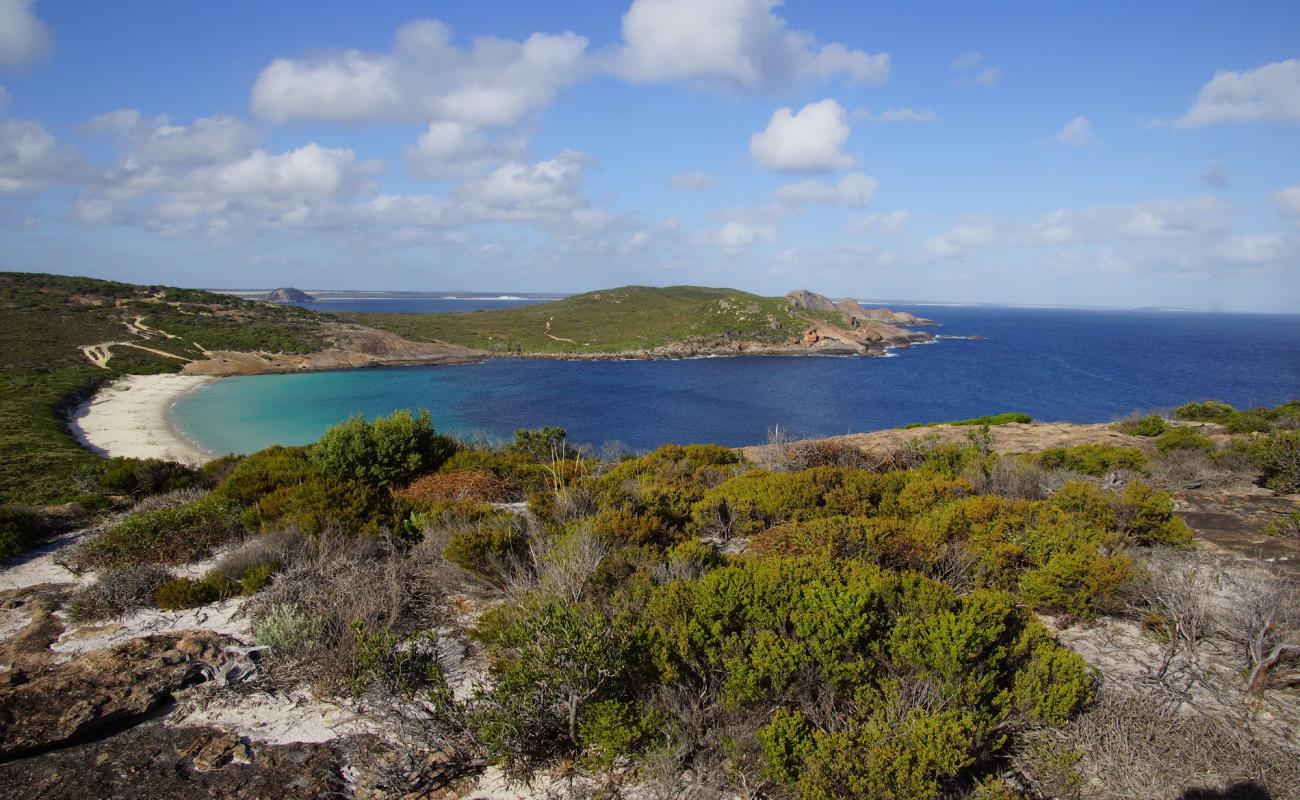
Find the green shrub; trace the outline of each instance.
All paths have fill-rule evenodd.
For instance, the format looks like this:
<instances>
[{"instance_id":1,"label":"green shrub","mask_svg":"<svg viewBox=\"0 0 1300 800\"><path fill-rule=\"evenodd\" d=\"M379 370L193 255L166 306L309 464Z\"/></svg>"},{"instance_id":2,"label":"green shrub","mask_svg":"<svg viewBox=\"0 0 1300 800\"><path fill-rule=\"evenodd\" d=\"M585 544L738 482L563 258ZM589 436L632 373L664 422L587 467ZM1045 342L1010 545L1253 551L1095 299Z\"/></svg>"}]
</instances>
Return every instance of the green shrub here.
<instances>
[{"instance_id":1,"label":"green shrub","mask_svg":"<svg viewBox=\"0 0 1300 800\"><path fill-rule=\"evenodd\" d=\"M1234 434L1244 434L1258 432L1266 432L1272 429L1273 425L1271 416L1266 409L1239 410L1227 418L1223 424L1228 432Z\"/></svg>"},{"instance_id":2,"label":"green shrub","mask_svg":"<svg viewBox=\"0 0 1300 800\"><path fill-rule=\"evenodd\" d=\"M267 586L274 575L278 570L278 565L271 563L261 563L248 570L239 581L241 586L240 593L244 596L252 596Z\"/></svg>"},{"instance_id":3,"label":"green shrub","mask_svg":"<svg viewBox=\"0 0 1300 800\"><path fill-rule=\"evenodd\" d=\"M1165 420L1157 415L1149 415L1140 419L1130 418L1117 423L1113 427L1120 432L1130 435L1145 437L1155 437L1165 432L1168 426Z\"/></svg>"},{"instance_id":4,"label":"green shrub","mask_svg":"<svg viewBox=\"0 0 1300 800\"><path fill-rule=\"evenodd\" d=\"M1003 413L998 415L984 416L961 420L943 422L913 423L902 426L902 429L912 429L942 425L965 426L982 426L986 425L993 426L1016 423L1021 424L1031 424L1033 420L1030 415L1021 413Z\"/></svg>"},{"instance_id":5,"label":"green shrub","mask_svg":"<svg viewBox=\"0 0 1300 800\"><path fill-rule=\"evenodd\" d=\"M162 610L169 611L180 610L202 606L231 597L238 593L240 588L238 584L225 578L218 573L213 572L198 581L187 578L179 578L168 581L159 586L154 595L155 605Z\"/></svg>"},{"instance_id":6,"label":"green shrub","mask_svg":"<svg viewBox=\"0 0 1300 800\"><path fill-rule=\"evenodd\" d=\"M451 695L444 674L436 656L436 637L427 632L408 642L400 642L397 636L388 628L370 634L362 622L354 621L351 626L355 642L352 671L347 681L348 689L356 696L360 696L375 685L382 691L409 701L419 694L429 693L436 698L448 699Z\"/></svg>"},{"instance_id":7,"label":"green shrub","mask_svg":"<svg viewBox=\"0 0 1300 800\"><path fill-rule=\"evenodd\" d=\"M862 514L870 512L893 500L906 483L906 477L898 473L882 474L828 467L820 467L793 473L771 473L760 470L745 472L709 490L692 506L690 532L709 531L724 537L751 536L776 524L828 516Z\"/></svg>"},{"instance_id":8,"label":"green shrub","mask_svg":"<svg viewBox=\"0 0 1300 800\"><path fill-rule=\"evenodd\" d=\"M359 414L327 430L312 451L311 459L321 470L339 480L355 480L382 487L400 485L419 473L437 470L458 449L455 441L436 432L427 409L417 416L404 409L368 422Z\"/></svg>"},{"instance_id":9,"label":"green shrub","mask_svg":"<svg viewBox=\"0 0 1300 800\"><path fill-rule=\"evenodd\" d=\"M1081 618L1090 618L1096 613L1112 606L1119 589L1133 577L1132 562L1124 555L1105 556L1092 549L1082 548L1065 550L1049 557L1043 565L1027 571L1020 580L1020 595L1031 607L1042 610L1057 611Z\"/></svg>"},{"instance_id":10,"label":"green shrub","mask_svg":"<svg viewBox=\"0 0 1300 800\"><path fill-rule=\"evenodd\" d=\"M183 464L154 458L146 459L115 457L105 461L99 480L100 486L106 492L138 497L169 492L193 486L198 478L198 471Z\"/></svg>"},{"instance_id":11,"label":"green shrub","mask_svg":"<svg viewBox=\"0 0 1300 800\"><path fill-rule=\"evenodd\" d=\"M1105 444L1088 444L1068 447L1049 448L1038 454L1038 461L1041 466L1048 469L1062 469L1103 478L1107 473L1117 470L1142 471L1148 462L1147 455L1138 449Z\"/></svg>"},{"instance_id":12,"label":"green shrub","mask_svg":"<svg viewBox=\"0 0 1300 800\"><path fill-rule=\"evenodd\" d=\"M493 568L505 564L511 557L522 557L526 552L528 537L521 523L513 514L495 512L455 532L448 538L443 553L448 560L463 568L483 574L492 574Z\"/></svg>"},{"instance_id":13,"label":"green shrub","mask_svg":"<svg viewBox=\"0 0 1300 800\"><path fill-rule=\"evenodd\" d=\"M1182 518L1176 514L1173 499L1167 492L1161 491L1139 481L1131 481L1125 487L1118 499L1116 506L1116 527L1132 541L1141 545L1189 545L1193 540L1193 534Z\"/></svg>"},{"instance_id":14,"label":"green shrub","mask_svg":"<svg viewBox=\"0 0 1300 800\"><path fill-rule=\"evenodd\" d=\"M305 448L289 448L274 446L248 456L239 461L219 483L213 493L246 506L251 506L264 496L284 487L292 486L317 477L319 473L310 461Z\"/></svg>"},{"instance_id":15,"label":"green shrub","mask_svg":"<svg viewBox=\"0 0 1300 800\"><path fill-rule=\"evenodd\" d=\"M209 554L213 547L232 541L242 534L238 507L224 498L211 495L181 506L136 513L89 542L81 551L81 556L91 566L104 566L135 563L181 564L196 560Z\"/></svg>"},{"instance_id":16,"label":"green shrub","mask_svg":"<svg viewBox=\"0 0 1300 800\"><path fill-rule=\"evenodd\" d=\"M378 535L382 530L399 531L403 529L400 510L387 493L371 485L356 481L344 481L328 476L317 476L289 485L283 486L259 499L245 519L265 530L293 526L306 535L315 536L328 529L337 528L352 534Z\"/></svg>"},{"instance_id":17,"label":"green shrub","mask_svg":"<svg viewBox=\"0 0 1300 800\"><path fill-rule=\"evenodd\" d=\"M1216 449L1214 442L1194 428L1184 427L1175 427L1158 436L1156 443L1158 449L1162 452L1168 452L1174 450L1202 450L1210 453Z\"/></svg>"},{"instance_id":18,"label":"green shrub","mask_svg":"<svg viewBox=\"0 0 1300 800\"><path fill-rule=\"evenodd\" d=\"M1291 512L1287 514L1279 514L1267 523L1264 529L1265 534L1271 536L1293 537L1300 538L1300 512Z\"/></svg>"},{"instance_id":19,"label":"green shrub","mask_svg":"<svg viewBox=\"0 0 1300 800\"><path fill-rule=\"evenodd\" d=\"M661 716L633 701L619 700L604 700L592 704L585 709L579 728L579 739L590 763L598 769L608 769L620 758L631 755L642 749L655 733L662 721Z\"/></svg>"},{"instance_id":20,"label":"green shrub","mask_svg":"<svg viewBox=\"0 0 1300 800\"><path fill-rule=\"evenodd\" d=\"M1300 430L1281 430L1272 432L1250 443L1248 451L1260 469L1263 485L1278 494L1284 494L1300 491Z\"/></svg>"},{"instance_id":21,"label":"green shrub","mask_svg":"<svg viewBox=\"0 0 1300 800\"><path fill-rule=\"evenodd\" d=\"M567 432L561 427L545 427L538 429L517 429L514 433L514 440L506 448L507 452L520 455L531 461L539 463L549 463L553 460L573 458L577 453L567 445Z\"/></svg>"},{"instance_id":22,"label":"green shrub","mask_svg":"<svg viewBox=\"0 0 1300 800\"><path fill-rule=\"evenodd\" d=\"M1175 410L1174 415L1177 419L1191 421L1219 422L1225 420L1237 410L1226 402L1212 401L1193 402L1180 406Z\"/></svg>"},{"instance_id":23,"label":"green shrub","mask_svg":"<svg viewBox=\"0 0 1300 800\"><path fill-rule=\"evenodd\" d=\"M19 505L0 506L0 558L12 557L25 552L39 542L44 537L47 528L43 516L33 509Z\"/></svg>"},{"instance_id":24,"label":"green shrub","mask_svg":"<svg viewBox=\"0 0 1300 800\"><path fill-rule=\"evenodd\" d=\"M1054 725L1062 725L1093 699L1094 676L1081 655L1044 641L1034 648L1027 664L1016 676L1014 690L1017 709L1032 719Z\"/></svg>"}]
</instances>

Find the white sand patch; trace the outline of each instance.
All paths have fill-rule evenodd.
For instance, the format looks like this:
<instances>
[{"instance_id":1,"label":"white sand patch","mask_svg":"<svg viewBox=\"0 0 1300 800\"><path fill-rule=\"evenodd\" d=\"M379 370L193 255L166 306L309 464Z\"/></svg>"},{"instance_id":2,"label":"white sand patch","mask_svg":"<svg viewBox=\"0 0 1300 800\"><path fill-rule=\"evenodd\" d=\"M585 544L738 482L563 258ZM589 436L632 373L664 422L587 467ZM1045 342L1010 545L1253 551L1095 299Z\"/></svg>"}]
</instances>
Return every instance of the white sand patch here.
<instances>
[{"instance_id":1,"label":"white sand patch","mask_svg":"<svg viewBox=\"0 0 1300 800\"><path fill-rule=\"evenodd\" d=\"M73 583L87 578L80 576L58 563L67 549L78 542L88 533L87 528L58 536L23 554L7 561L0 568L0 591L19 589L45 584Z\"/></svg>"},{"instance_id":2,"label":"white sand patch","mask_svg":"<svg viewBox=\"0 0 1300 800\"><path fill-rule=\"evenodd\" d=\"M197 465L205 462L211 458L177 432L168 419L168 410L180 396L214 379L203 376L164 374L127 376L103 388L75 411L69 426L72 433L82 445L99 454L111 457L161 458Z\"/></svg>"},{"instance_id":3,"label":"white sand patch","mask_svg":"<svg viewBox=\"0 0 1300 800\"><path fill-rule=\"evenodd\" d=\"M237 615L243 601L239 597L200 608L169 612L156 609L144 609L120 620L101 625L81 626L63 633L50 649L71 656L116 645L129 640L146 636L196 630L209 631L230 636L244 642L252 640L250 619Z\"/></svg>"},{"instance_id":4,"label":"white sand patch","mask_svg":"<svg viewBox=\"0 0 1300 800\"><path fill-rule=\"evenodd\" d=\"M370 730L374 727L353 711L343 706L314 698L304 689L297 689L287 694L249 693L227 691L202 687L197 688L180 709L166 718L165 724L175 727L212 726L258 741L274 744L303 743L319 743Z\"/></svg>"}]
</instances>

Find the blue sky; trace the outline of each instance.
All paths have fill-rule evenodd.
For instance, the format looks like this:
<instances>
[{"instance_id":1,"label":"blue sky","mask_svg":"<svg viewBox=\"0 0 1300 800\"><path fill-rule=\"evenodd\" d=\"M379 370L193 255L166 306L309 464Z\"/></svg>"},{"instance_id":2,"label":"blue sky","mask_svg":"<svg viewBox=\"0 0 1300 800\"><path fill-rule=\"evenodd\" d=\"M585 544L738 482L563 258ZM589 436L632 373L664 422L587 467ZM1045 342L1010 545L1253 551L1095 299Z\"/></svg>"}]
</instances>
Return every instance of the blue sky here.
<instances>
[{"instance_id":1,"label":"blue sky","mask_svg":"<svg viewBox=\"0 0 1300 800\"><path fill-rule=\"evenodd\" d=\"M1300 5L1289 3L845 3L756 0L632 0L584 3L88 3L0 0L0 266L191 286L578 291L626 283L727 285L770 294L798 287L874 299L1298 311L1300 300Z\"/></svg>"}]
</instances>

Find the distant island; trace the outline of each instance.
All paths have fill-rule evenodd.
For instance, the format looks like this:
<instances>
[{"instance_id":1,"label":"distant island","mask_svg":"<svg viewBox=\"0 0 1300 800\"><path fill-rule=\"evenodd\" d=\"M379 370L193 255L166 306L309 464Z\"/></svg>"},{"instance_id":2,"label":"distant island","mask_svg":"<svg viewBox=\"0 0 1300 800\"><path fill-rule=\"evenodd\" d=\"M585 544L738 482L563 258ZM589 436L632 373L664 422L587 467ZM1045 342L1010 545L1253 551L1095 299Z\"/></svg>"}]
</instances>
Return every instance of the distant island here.
<instances>
[{"instance_id":1,"label":"distant island","mask_svg":"<svg viewBox=\"0 0 1300 800\"><path fill-rule=\"evenodd\" d=\"M290 287L282 287L270 291L263 299L267 302L282 304L295 304L300 303L313 302L314 298L302 290Z\"/></svg>"},{"instance_id":2,"label":"distant island","mask_svg":"<svg viewBox=\"0 0 1300 800\"><path fill-rule=\"evenodd\" d=\"M905 327L933 325L932 321L883 308L867 309L848 297L836 304L825 296L800 289L781 297L767 297L728 288L627 286L585 293L552 302L489 311L431 314L367 313L339 314L340 318L397 334L414 341L436 341L459 345L492 354L570 358L664 358L709 355L883 355L887 349L931 341L934 335Z\"/></svg>"}]
</instances>

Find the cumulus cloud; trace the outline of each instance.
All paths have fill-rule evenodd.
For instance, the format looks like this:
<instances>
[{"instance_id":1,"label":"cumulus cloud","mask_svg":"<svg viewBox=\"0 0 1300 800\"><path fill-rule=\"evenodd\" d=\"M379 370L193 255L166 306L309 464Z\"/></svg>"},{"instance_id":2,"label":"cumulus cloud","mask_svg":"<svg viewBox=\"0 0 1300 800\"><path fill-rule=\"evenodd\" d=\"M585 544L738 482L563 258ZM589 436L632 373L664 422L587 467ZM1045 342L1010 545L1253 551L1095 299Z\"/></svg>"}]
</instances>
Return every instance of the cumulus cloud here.
<instances>
[{"instance_id":1,"label":"cumulus cloud","mask_svg":"<svg viewBox=\"0 0 1300 800\"><path fill-rule=\"evenodd\" d=\"M626 79L638 82L689 80L743 88L773 87L804 80L844 76L853 84L876 84L888 79L891 63L887 53L872 54L836 42L819 47L813 34L791 30L786 20L772 13L781 0L635 0L621 21L624 44L615 57L614 71Z\"/></svg>"},{"instance_id":2,"label":"cumulus cloud","mask_svg":"<svg viewBox=\"0 0 1300 800\"><path fill-rule=\"evenodd\" d=\"M738 255L756 244L769 244L776 241L776 226L769 223L757 223L733 220L717 226L704 229L694 238L697 245L720 247L727 255Z\"/></svg>"},{"instance_id":3,"label":"cumulus cloud","mask_svg":"<svg viewBox=\"0 0 1300 800\"><path fill-rule=\"evenodd\" d=\"M33 0L0 0L0 65L15 67L28 63L45 54L53 43L49 28L32 12Z\"/></svg>"},{"instance_id":4,"label":"cumulus cloud","mask_svg":"<svg viewBox=\"0 0 1300 800\"><path fill-rule=\"evenodd\" d=\"M848 220L848 229L852 232L864 233L869 232L875 232L892 235L902 233L906 228L910 215L907 210L898 210L885 213L878 212L865 215L855 215Z\"/></svg>"},{"instance_id":5,"label":"cumulus cloud","mask_svg":"<svg viewBox=\"0 0 1300 800\"><path fill-rule=\"evenodd\" d=\"M975 85L989 87L996 85L1000 80L1004 71L998 66L987 65L984 56L980 51L968 51L958 56L952 63L952 69L957 74L959 83L965 85Z\"/></svg>"},{"instance_id":6,"label":"cumulus cloud","mask_svg":"<svg viewBox=\"0 0 1300 800\"><path fill-rule=\"evenodd\" d=\"M567 151L551 159L532 164L512 162L500 166L483 175L467 181L457 189L454 196L464 207L467 214L476 219L524 222L556 222L566 214L572 220L572 213L586 205L582 190L584 182L582 167L587 157L575 151Z\"/></svg>"},{"instance_id":7,"label":"cumulus cloud","mask_svg":"<svg viewBox=\"0 0 1300 800\"><path fill-rule=\"evenodd\" d=\"M713 188L715 184L715 178L708 172L696 170L677 173L669 178L667 185L673 188L689 191L706 191Z\"/></svg>"},{"instance_id":8,"label":"cumulus cloud","mask_svg":"<svg viewBox=\"0 0 1300 800\"><path fill-rule=\"evenodd\" d=\"M813 203L860 208L868 204L873 198L878 188L878 180L861 172L845 175L836 185L814 180L809 180L778 187L773 193L777 199L791 206L797 206L804 203Z\"/></svg>"},{"instance_id":9,"label":"cumulus cloud","mask_svg":"<svg viewBox=\"0 0 1300 800\"><path fill-rule=\"evenodd\" d=\"M84 165L75 150L59 144L39 122L20 120L0 120L0 193L28 193L41 191L56 181L78 177Z\"/></svg>"},{"instance_id":10,"label":"cumulus cloud","mask_svg":"<svg viewBox=\"0 0 1300 800\"><path fill-rule=\"evenodd\" d=\"M1300 225L1300 184L1293 186L1287 187L1274 192L1270 195L1270 199L1277 207L1280 213L1294 221Z\"/></svg>"},{"instance_id":11,"label":"cumulus cloud","mask_svg":"<svg viewBox=\"0 0 1300 800\"><path fill-rule=\"evenodd\" d=\"M1166 254L1191 252L1209 247L1220 247L1231 232L1231 207L1213 196L1200 195L1186 198L1158 198L1135 204L1109 204L1080 209L1060 209L1043 214L1029 222L1003 221L970 215L944 233L927 241L922 248L924 256L941 260L964 257L978 249L993 247L1053 247L1130 243L1143 246L1143 252Z\"/></svg>"},{"instance_id":12,"label":"cumulus cloud","mask_svg":"<svg viewBox=\"0 0 1300 800\"><path fill-rule=\"evenodd\" d=\"M779 108L773 114L766 129L751 136L750 153L760 166L772 170L788 172L826 172L849 168L855 165L855 159L841 151L850 133L843 107L832 98L805 105L796 115L790 107Z\"/></svg>"},{"instance_id":13,"label":"cumulus cloud","mask_svg":"<svg viewBox=\"0 0 1300 800\"><path fill-rule=\"evenodd\" d=\"M1091 242L1113 239L1162 239L1181 238L1225 232L1229 227L1229 206L1208 194L1187 198L1160 198L1137 204L1119 205L1100 205L1081 210L1061 209L1039 216L1022 235L1025 244L1039 245Z\"/></svg>"},{"instance_id":14,"label":"cumulus cloud","mask_svg":"<svg viewBox=\"0 0 1300 800\"><path fill-rule=\"evenodd\" d=\"M1265 121L1300 122L1300 59L1288 59L1241 72L1219 71L1201 89L1193 106L1173 123L1177 127L1192 128L1221 123Z\"/></svg>"},{"instance_id":15,"label":"cumulus cloud","mask_svg":"<svg viewBox=\"0 0 1300 800\"><path fill-rule=\"evenodd\" d=\"M426 131L404 152L407 170L418 177L440 179L466 175L480 171L491 164L521 157L525 143L519 136L491 140L473 126L458 122L441 121L431 123Z\"/></svg>"},{"instance_id":16,"label":"cumulus cloud","mask_svg":"<svg viewBox=\"0 0 1300 800\"><path fill-rule=\"evenodd\" d=\"M112 136L120 148L128 153L134 162L178 165L223 162L251 153L257 137L243 120L227 116L202 117L187 125L174 124L168 116L162 115L146 120L137 110L125 109L94 117L86 126L87 132Z\"/></svg>"},{"instance_id":17,"label":"cumulus cloud","mask_svg":"<svg viewBox=\"0 0 1300 800\"><path fill-rule=\"evenodd\" d=\"M1056 141L1062 144L1074 147L1084 147L1096 141L1094 127L1087 117L1081 115L1076 117L1064 126L1055 136Z\"/></svg>"},{"instance_id":18,"label":"cumulus cloud","mask_svg":"<svg viewBox=\"0 0 1300 800\"><path fill-rule=\"evenodd\" d=\"M577 79L585 68L586 39L570 32L554 35L534 33L522 42L481 36L467 49L452 44L450 28L437 20L422 20L403 25L390 52L376 53L353 50L312 58L274 60L257 78L250 97L253 113L273 121L304 120L359 121L385 119L458 122L476 126L511 125L550 103L560 89Z\"/></svg>"}]
</instances>

